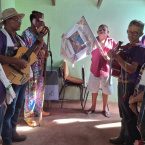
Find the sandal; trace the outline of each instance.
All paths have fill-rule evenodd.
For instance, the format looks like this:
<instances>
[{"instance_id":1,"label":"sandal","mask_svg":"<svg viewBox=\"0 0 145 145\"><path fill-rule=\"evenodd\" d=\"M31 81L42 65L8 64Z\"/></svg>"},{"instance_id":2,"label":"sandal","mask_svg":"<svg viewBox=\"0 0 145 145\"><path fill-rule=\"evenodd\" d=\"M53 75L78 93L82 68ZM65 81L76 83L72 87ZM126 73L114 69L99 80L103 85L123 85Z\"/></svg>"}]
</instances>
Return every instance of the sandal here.
<instances>
[{"instance_id":1,"label":"sandal","mask_svg":"<svg viewBox=\"0 0 145 145\"><path fill-rule=\"evenodd\" d=\"M50 114L52 113L43 111L42 114L43 117L50 116L52 115Z\"/></svg>"},{"instance_id":2,"label":"sandal","mask_svg":"<svg viewBox=\"0 0 145 145\"><path fill-rule=\"evenodd\" d=\"M86 111L86 114L90 114L95 112L95 110L92 110L90 109Z\"/></svg>"},{"instance_id":3,"label":"sandal","mask_svg":"<svg viewBox=\"0 0 145 145\"><path fill-rule=\"evenodd\" d=\"M27 121L27 125L31 127L36 127L37 125L36 121L32 119L30 119Z\"/></svg>"},{"instance_id":4,"label":"sandal","mask_svg":"<svg viewBox=\"0 0 145 145\"><path fill-rule=\"evenodd\" d=\"M106 117L110 118L111 117L109 111L102 111L102 114Z\"/></svg>"}]
</instances>

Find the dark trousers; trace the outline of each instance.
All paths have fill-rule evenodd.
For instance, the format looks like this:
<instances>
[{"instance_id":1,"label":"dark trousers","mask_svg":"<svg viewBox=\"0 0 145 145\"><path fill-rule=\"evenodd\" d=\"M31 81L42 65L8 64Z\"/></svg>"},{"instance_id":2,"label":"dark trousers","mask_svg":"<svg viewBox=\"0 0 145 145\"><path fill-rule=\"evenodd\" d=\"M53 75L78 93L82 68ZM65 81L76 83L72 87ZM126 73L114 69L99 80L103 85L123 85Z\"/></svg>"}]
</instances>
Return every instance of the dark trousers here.
<instances>
[{"instance_id":1,"label":"dark trousers","mask_svg":"<svg viewBox=\"0 0 145 145\"><path fill-rule=\"evenodd\" d=\"M0 109L0 137L1 135L2 128L3 124L4 114L4 109L5 109L3 104L1 104Z\"/></svg>"},{"instance_id":2,"label":"dark trousers","mask_svg":"<svg viewBox=\"0 0 145 145\"><path fill-rule=\"evenodd\" d=\"M18 121L19 114L23 105L25 96L25 94L27 83L26 84L18 86L19 85L13 85L13 88L16 94L16 97L11 104L7 105L7 109L6 113L4 117L2 132L2 139L4 143L11 143L12 141L12 132L15 131L16 131L17 119Z\"/></svg>"},{"instance_id":3,"label":"dark trousers","mask_svg":"<svg viewBox=\"0 0 145 145\"><path fill-rule=\"evenodd\" d=\"M145 145L145 92L144 94L141 106L140 112L138 117L138 121L137 125L141 135L142 140L144 143ZM144 85L144 87L145 87L145 86Z\"/></svg>"},{"instance_id":4,"label":"dark trousers","mask_svg":"<svg viewBox=\"0 0 145 145\"><path fill-rule=\"evenodd\" d=\"M118 84L118 102L120 117L122 118L122 122L121 127L120 137L124 139L126 144L128 145L132 145L133 144L135 140L139 140L141 138L140 135L140 134L136 126L137 126L137 116L133 113L129 107L129 98L132 94L133 96L134 88L134 84L132 83L125 83L127 84L120 82Z\"/></svg>"}]
</instances>

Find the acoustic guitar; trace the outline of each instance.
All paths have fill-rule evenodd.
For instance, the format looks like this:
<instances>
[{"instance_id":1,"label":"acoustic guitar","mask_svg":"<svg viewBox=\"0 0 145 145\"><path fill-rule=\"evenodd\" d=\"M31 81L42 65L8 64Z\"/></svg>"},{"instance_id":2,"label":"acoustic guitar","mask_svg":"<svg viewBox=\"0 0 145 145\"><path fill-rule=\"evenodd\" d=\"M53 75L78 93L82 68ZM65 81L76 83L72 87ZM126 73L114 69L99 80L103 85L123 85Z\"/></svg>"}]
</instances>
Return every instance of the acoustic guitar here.
<instances>
[{"instance_id":1,"label":"acoustic guitar","mask_svg":"<svg viewBox=\"0 0 145 145\"><path fill-rule=\"evenodd\" d=\"M23 69L21 69L17 66L14 64L8 64L2 65L3 68L6 75L10 82L10 83L18 85L22 85L26 83L29 80L30 76L30 67L37 59L37 57L35 53L33 52L39 43L40 43L38 39L34 42L34 44L29 48L28 48L24 46L20 47L17 52L17 53L14 57L14 58L18 58L25 59L27 61L28 61L27 67ZM45 26L40 33L39 32L38 38L42 37L47 34L49 30L48 27Z\"/></svg>"}]
</instances>

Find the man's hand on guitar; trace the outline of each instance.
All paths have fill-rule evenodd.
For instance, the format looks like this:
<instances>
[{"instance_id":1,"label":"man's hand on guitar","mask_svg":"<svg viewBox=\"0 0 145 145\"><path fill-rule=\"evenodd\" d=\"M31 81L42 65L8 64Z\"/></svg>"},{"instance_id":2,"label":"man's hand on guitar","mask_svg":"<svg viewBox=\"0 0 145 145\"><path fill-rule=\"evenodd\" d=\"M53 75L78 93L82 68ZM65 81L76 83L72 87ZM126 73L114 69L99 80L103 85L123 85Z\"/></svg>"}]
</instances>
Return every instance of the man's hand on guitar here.
<instances>
[{"instance_id":1,"label":"man's hand on guitar","mask_svg":"<svg viewBox=\"0 0 145 145\"><path fill-rule=\"evenodd\" d=\"M117 53L111 50L109 50L107 54L109 58L113 57L111 58L118 60L119 57L120 59L120 57L119 53Z\"/></svg>"},{"instance_id":2,"label":"man's hand on guitar","mask_svg":"<svg viewBox=\"0 0 145 145\"><path fill-rule=\"evenodd\" d=\"M16 62L16 65L21 69L23 69L27 67L28 62L26 60L18 58Z\"/></svg>"}]
</instances>

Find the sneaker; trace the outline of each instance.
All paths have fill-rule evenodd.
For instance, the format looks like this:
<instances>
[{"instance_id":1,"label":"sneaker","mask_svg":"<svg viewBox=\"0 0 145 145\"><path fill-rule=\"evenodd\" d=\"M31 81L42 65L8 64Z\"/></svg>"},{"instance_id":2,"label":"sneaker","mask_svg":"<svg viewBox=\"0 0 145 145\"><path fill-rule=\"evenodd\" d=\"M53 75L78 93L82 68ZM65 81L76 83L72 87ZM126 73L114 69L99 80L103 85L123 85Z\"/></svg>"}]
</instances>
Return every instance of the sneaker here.
<instances>
[{"instance_id":1,"label":"sneaker","mask_svg":"<svg viewBox=\"0 0 145 145\"><path fill-rule=\"evenodd\" d=\"M27 137L26 135L20 135L16 132L12 133L12 142L19 142L24 141L28 138ZM11 144L10 143L10 145L11 145Z\"/></svg>"}]
</instances>

